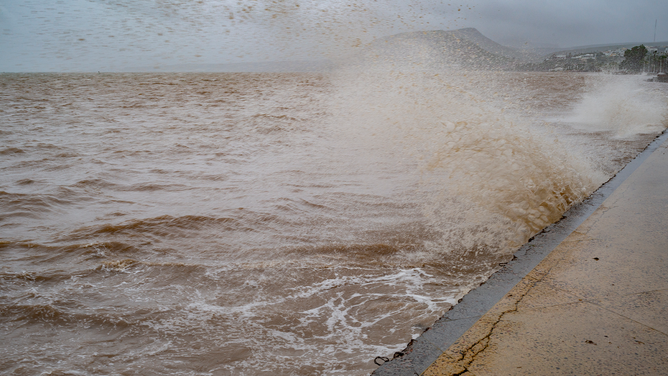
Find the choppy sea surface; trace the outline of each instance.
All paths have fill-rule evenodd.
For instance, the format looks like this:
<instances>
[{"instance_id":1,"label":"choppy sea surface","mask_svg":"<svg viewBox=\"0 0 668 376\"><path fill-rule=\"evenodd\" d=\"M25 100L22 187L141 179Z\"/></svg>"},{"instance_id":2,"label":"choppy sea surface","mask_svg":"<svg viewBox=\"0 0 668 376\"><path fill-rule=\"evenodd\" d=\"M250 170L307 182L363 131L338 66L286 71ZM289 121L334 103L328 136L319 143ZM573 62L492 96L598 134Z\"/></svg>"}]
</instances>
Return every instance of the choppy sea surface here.
<instances>
[{"instance_id":1,"label":"choppy sea surface","mask_svg":"<svg viewBox=\"0 0 668 376\"><path fill-rule=\"evenodd\" d=\"M380 70L361 72L304 73L20 74L0 74L0 373L79 375L366 375L376 368L373 359L402 349L470 290L484 281L525 242L603 184L667 127L668 85L645 82L642 76L552 73L406 72Z\"/></svg>"}]
</instances>

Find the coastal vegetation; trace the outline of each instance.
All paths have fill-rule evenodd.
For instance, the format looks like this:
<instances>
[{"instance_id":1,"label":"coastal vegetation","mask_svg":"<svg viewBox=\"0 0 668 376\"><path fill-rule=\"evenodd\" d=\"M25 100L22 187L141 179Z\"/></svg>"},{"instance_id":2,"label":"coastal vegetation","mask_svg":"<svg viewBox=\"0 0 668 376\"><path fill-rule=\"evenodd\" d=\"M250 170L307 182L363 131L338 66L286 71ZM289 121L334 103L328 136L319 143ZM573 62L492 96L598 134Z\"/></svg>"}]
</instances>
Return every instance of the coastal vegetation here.
<instances>
[{"instance_id":1,"label":"coastal vegetation","mask_svg":"<svg viewBox=\"0 0 668 376\"><path fill-rule=\"evenodd\" d=\"M624 52L624 59L619 65L620 70L623 70L631 72L639 72L643 69L645 57L646 57L648 52L646 47L644 45L640 45L632 48Z\"/></svg>"}]
</instances>

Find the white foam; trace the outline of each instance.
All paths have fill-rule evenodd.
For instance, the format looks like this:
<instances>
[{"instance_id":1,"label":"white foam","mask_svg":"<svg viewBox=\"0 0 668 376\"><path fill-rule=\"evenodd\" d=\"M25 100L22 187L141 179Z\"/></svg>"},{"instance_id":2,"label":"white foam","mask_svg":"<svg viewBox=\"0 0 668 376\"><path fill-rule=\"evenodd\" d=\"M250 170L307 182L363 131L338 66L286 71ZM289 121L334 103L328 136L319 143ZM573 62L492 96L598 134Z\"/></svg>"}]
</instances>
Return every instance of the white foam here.
<instances>
[{"instance_id":1,"label":"white foam","mask_svg":"<svg viewBox=\"0 0 668 376\"><path fill-rule=\"evenodd\" d=\"M380 154L410 168L407 158L418 164L425 193L423 198L425 213L433 222L433 226L449 233L458 232L457 247L483 243L510 252L538 231L557 220L570 205L583 199L608 178L591 166L588 160L554 137L534 129L521 112L507 110L510 99L498 97L497 92L503 89L495 80L494 73L476 72L384 70L378 67L371 72L347 72L339 76L337 83L339 92L332 109L338 122L335 127L347 144L359 145L360 160L369 159L365 154ZM445 237L440 249L455 249ZM451 217L465 217L463 221L451 221ZM459 231L464 223L468 230Z\"/></svg>"},{"instance_id":2,"label":"white foam","mask_svg":"<svg viewBox=\"0 0 668 376\"><path fill-rule=\"evenodd\" d=\"M645 77L637 76L622 76L600 75L589 78L587 91L575 106L573 116L568 119L577 127L589 131L603 131L612 132L615 138L629 139L639 134L660 132L668 127L668 96L664 93L653 89L644 82Z\"/></svg>"}]
</instances>

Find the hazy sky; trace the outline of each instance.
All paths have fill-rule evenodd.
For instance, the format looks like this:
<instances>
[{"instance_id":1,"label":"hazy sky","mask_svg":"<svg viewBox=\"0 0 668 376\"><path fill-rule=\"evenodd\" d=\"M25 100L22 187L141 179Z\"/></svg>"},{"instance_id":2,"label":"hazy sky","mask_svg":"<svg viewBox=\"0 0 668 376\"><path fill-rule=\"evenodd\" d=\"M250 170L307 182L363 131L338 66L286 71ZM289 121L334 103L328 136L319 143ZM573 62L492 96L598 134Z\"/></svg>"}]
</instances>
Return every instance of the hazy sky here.
<instances>
[{"instance_id":1,"label":"hazy sky","mask_svg":"<svg viewBox=\"0 0 668 376\"><path fill-rule=\"evenodd\" d=\"M510 46L555 46L564 47L606 43L651 42L654 37L654 25L657 18L656 41L668 41L668 0L662 0L504 0L448 1L426 0L357 0L307 0L0 0L0 71L112 71L126 68L191 63L218 63L281 60L312 60L341 55L378 37L408 31L474 27L492 40Z\"/></svg>"}]
</instances>

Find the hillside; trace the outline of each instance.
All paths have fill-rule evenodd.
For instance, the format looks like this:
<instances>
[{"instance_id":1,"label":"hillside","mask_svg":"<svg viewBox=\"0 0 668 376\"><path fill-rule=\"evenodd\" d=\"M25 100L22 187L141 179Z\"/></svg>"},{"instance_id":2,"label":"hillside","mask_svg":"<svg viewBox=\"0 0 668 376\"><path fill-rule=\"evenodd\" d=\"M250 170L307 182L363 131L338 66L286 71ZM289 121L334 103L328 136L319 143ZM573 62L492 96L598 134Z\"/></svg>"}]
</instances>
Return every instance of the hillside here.
<instances>
[{"instance_id":1,"label":"hillside","mask_svg":"<svg viewBox=\"0 0 668 376\"><path fill-rule=\"evenodd\" d=\"M466 28L462 29L454 30L450 32L457 36L468 40L488 52L494 54L523 61L536 59L540 56L528 51L505 46L493 41L485 36L476 29L474 28Z\"/></svg>"},{"instance_id":2,"label":"hillside","mask_svg":"<svg viewBox=\"0 0 668 376\"><path fill-rule=\"evenodd\" d=\"M471 69L507 69L519 63L531 61L538 56L530 55L509 47L503 46L491 40L472 28L447 31L439 30L402 33L382 38L375 41L366 46L356 57L356 63L363 64L391 64L397 66L419 66L426 69L437 69L448 66Z\"/></svg>"}]
</instances>

